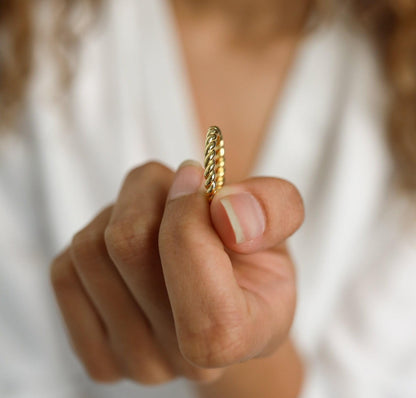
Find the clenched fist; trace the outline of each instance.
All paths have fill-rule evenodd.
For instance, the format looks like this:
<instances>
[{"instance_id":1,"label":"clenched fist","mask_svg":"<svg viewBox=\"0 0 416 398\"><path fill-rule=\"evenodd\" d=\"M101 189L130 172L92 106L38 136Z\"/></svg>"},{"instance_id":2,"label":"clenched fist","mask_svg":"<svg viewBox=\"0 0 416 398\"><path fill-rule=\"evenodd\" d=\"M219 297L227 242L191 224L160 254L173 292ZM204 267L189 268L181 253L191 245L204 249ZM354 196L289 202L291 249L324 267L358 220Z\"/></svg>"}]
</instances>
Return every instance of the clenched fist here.
<instances>
[{"instance_id":1,"label":"clenched fist","mask_svg":"<svg viewBox=\"0 0 416 398\"><path fill-rule=\"evenodd\" d=\"M213 381L223 373L227 366L253 358L271 355L286 338L292 322L296 300L295 274L293 265L284 242L303 222L303 206L299 193L290 182L275 178L253 178L223 187L209 205L203 189L203 169L198 163L188 161L183 163L176 173L156 162L148 163L131 171L126 178L115 203L101 211L89 224L74 236L71 243L52 263L51 277L56 296L74 348L92 378L99 381L112 381L126 377L144 384L159 384L180 376L199 382Z\"/></svg>"}]
</instances>

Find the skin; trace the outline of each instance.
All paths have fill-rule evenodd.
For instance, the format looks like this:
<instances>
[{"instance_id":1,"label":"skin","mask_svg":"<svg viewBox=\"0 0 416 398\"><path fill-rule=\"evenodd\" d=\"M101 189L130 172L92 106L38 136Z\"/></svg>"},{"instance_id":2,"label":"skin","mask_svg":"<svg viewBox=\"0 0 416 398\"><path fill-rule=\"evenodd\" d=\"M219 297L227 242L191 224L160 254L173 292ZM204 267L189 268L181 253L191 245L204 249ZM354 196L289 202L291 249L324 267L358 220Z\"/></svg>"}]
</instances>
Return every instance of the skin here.
<instances>
[{"instance_id":1,"label":"skin","mask_svg":"<svg viewBox=\"0 0 416 398\"><path fill-rule=\"evenodd\" d=\"M287 181L274 178L251 178L220 191L209 205L202 189L175 199L166 199L176 175L162 164L152 162L132 170L125 179L116 202L103 210L84 228L74 236L70 245L54 260L51 270L52 284L74 348L92 378L98 381L116 381L124 376L143 384L160 384L181 376L197 382L213 382L226 372L227 367L249 359L270 356L286 339L294 314L296 298L294 266L283 242L303 223L303 209L301 197L295 187ZM264 232L255 239L237 245L220 200L223 195L235 195L241 192L249 192L257 198L264 212L266 222ZM198 188L203 181L203 168L192 164L181 168L179 172L198 179Z\"/></svg>"},{"instance_id":2,"label":"skin","mask_svg":"<svg viewBox=\"0 0 416 398\"><path fill-rule=\"evenodd\" d=\"M215 0L211 8L200 13L189 8L190 1L176 0L172 3L192 94L195 111L200 128L200 140L202 149L207 127L214 124L221 127L227 147L227 182L240 181L250 175L268 128L271 116L279 100L280 94L291 66L300 37L295 35L276 36L259 46L259 42L241 42L236 40L237 33L232 22L233 17L221 8L215 7ZM263 5L276 1L262 0Z\"/></svg>"},{"instance_id":3,"label":"skin","mask_svg":"<svg viewBox=\"0 0 416 398\"><path fill-rule=\"evenodd\" d=\"M304 218L302 200L297 190L290 182L276 178L247 178L260 147L272 108L277 100L296 47L297 37L273 41L260 52L227 39L232 36L227 19L216 11L198 20L182 4L175 2L174 9L202 132L212 119L223 128L227 149L227 188L219 192L209 206L201 187L203 170L200 166L188 163L175 173L160 163L151 162L132 169L123 182L117 199L93 218L89 224L75 234L70 244L54 260L51 267L51 279L73 348L91 377L99 382L111 382L126 378L148 385L165 383L177 377L184 377L191 381L201 397L296 397L302 384L302 363L288 336L296 305L296 282L294 267L284 241L299 228ZM265 216L265 231L255 239L238 244L220 199L248 191L258 200ZM174 182L183 179L184 172L188 181L198 179L198 187L193 192L173 199L169 198ZM203 68L212 56L223 60L222 67ZM220 98L212 87L219 80L223 91Z\"/></svg>"}]
</instances>

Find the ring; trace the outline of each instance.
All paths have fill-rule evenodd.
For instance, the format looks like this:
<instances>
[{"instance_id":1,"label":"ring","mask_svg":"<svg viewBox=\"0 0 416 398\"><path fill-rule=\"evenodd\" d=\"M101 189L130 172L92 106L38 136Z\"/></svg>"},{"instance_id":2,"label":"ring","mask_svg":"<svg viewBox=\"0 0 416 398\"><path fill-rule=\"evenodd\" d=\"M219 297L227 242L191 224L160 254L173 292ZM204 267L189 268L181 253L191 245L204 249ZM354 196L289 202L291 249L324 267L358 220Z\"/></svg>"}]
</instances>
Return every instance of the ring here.
<instances>
[{"instance_id":1,"label":"ring","mask_svg":"<svg viewBox=\"0 0 416 398\"><path fill-rule=\"evenodd\" d=\"M208 128L205 142L204 163L204 173L206 194L210 204L215 194L223 187L225 180L225 156L224 143L221 131L217 126L212 126Z\"/></svg>"}]
</instances>

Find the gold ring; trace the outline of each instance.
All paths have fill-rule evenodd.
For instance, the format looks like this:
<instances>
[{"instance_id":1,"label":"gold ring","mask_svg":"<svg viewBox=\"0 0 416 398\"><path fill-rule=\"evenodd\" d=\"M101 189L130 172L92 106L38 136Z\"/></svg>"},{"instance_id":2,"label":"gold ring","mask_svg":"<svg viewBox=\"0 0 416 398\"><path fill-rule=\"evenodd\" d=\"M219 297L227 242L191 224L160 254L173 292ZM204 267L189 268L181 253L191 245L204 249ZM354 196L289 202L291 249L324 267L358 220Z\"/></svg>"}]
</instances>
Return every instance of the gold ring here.
<instances>
[{"instance_id":1,"label":"gold ring","mask_svg":"<svg viewBox=\"0 0 416 398\"><path fill-rule=\"evenodd\" d=\"M210 126L208 130L205 143L204 164L205 173L204 171L206 194L210 204L215 194L223 187L225 180L225 170L224 143L221 131L217 126Z\"/></svg>"}]
</instances>

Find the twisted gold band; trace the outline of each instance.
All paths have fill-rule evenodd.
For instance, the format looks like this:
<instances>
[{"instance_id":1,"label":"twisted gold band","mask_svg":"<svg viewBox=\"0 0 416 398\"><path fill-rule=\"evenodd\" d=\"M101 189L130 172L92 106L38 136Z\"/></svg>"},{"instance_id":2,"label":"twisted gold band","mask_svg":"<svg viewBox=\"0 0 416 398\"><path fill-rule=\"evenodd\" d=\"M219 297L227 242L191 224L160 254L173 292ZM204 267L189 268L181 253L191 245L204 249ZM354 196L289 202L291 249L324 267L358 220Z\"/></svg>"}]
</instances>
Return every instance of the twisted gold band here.
<instances>
[{"instance_id":1,"label":"twisted gold band","mask_svg":"<svg viewBox=\"0 0 416 398\"><path fill-rule=\"evenodd\" d=\"M204 171L206 193L210 203L214 196L222 187L225 181L225 170L224 143L221 131L217 126L211 126L208 130L205 143L204 163L205 173Z\"/></svg>"}]
</instances>

